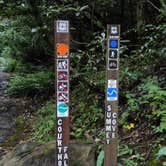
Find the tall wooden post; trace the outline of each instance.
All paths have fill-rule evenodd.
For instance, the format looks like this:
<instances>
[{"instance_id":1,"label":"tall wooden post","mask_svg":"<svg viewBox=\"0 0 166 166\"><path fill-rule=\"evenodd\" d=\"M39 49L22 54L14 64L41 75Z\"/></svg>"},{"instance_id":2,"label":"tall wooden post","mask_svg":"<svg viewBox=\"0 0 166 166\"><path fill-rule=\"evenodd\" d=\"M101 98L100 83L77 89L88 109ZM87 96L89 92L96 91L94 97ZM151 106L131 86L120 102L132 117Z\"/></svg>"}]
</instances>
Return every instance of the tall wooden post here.
<instances>
[{"instance_id":1,"label":"tall wooden post","mask_svg":"<svg viewBox=\"0 0 166 166\"><path fill-rule=\"evenodd\" d=\"M105 155L104 166L117 166L118 140L117 136L118 124L118 94L119 74L119 56L120 36L120 25L107 25L107 53L106 57L107 61L106 83L106 92L105 121Z\"/></svg>"},{"instance_id":2,"label":"tall wooden post","mask_svg":"<svg viewBox=\"0 0 166 166\"><path fill-rule=\"evenodd\" d=\"M69 22L65 20L59 20L55 22L55 55L56 63L55 61L56 67L56 161L55 166L69 166L69 141L70 137L69 135L70 131L69 124L70 123L69 116L69 44L70 40L69 29Z\"/></svg>"}]
</instances>

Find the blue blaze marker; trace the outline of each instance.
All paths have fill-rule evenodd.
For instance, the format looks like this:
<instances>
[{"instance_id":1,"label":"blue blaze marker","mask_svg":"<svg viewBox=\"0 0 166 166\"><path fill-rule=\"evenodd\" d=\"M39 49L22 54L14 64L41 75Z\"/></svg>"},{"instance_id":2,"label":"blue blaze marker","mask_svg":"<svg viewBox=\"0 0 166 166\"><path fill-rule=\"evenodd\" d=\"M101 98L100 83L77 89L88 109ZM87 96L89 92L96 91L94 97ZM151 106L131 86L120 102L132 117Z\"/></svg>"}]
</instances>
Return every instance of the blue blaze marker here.
<instances>
[{"instance_id":1,"label":"blue blaze marker","mask_svg":"<svg viewBox=\"0 0 166 166\"><path fill-rule=\"evenodd\" d=\"M112 40L112 38L109 42L109 47L112 48L118 48L118 40L114 40L116 39Z\"/></svg>"}]
</instances>

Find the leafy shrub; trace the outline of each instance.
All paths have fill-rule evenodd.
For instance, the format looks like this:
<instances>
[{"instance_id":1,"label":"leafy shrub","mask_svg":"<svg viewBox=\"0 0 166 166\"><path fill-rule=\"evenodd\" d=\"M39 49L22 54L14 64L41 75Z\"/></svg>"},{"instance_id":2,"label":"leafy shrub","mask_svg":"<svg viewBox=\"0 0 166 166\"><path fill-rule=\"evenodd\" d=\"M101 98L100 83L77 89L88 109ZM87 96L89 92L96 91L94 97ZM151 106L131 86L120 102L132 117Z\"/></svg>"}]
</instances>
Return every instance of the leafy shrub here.
<instances>
[{"instance_id":1,"label":"leafy shrub","mask_svg":"<svg viewBox=\"0 0 166 166\"><path fill-rule=\"evenodd\" d=\"M144 163L144 155L146 154L140 154L136 151L125 145L126 146L120 146L119 149L119 155L118 153L119 158L119 162L118 166L124 166L122 165L129 166L137 166L141 164L143 161Z\"/></svg>"},{"instance_id":2,"label":"leafy shrub","mask_svg":"<svg viewBox=\"0 0 166 166\"><path fill-rule=\"evenodd\" d=\"M122 120L125 124L128 116L133 117L132 119L137 120L141 119L141 118L143 115L145 120L145 118L150 121L151 126L154 130L156 132L164 132L166 129L166 103L165 105L166 94L165 90L164 90L160 88L158 82L154 79L156 78L150 79L149 78L145 80L144 79L143 83L136 87L135 92L137 93L134 93L126 94L127 102L128 106L127 108L127 112L123 113L121 117L125 119L125 122L122 118ZM153 119L153 121L150 120ZM140 113L141 110L141 115Z\"/></svg>"},{"instance_id":3,"label":"leafy shrub","mask_svg":"<svg viewBox=\"0 0 166 166\"><path fill-rule=\"evenodd\" d=\"M34 131L32 135L33 135L33 139L38 141L39 142L46 142L55 139L55 121L56 123L55 116L55 103L52 101L48 101L42 108L37 111L36 115L37 119L33 125L34 125Z\"/></svg>"},{"instance_id":4,"label":"leafy shrub","mask_svg":"<svg viewBox=\"0 0 166 166\"><path fill-rule=\"evenodd\" d=\"M154 25L147 25L145 26L143 31L145 34L144 39L143 37L144 43L144 44L141 48L140 52L144 58L144 60L147 64L151 64L150 63L154 65L154 67L159 66L159 67L163 65L163 61L161 60L164 60L166 56L166 39L162 36L165 36L166 34L166 25L165 23L163 24L159 24L158 26Z\"/></svg>"},{"instance_id":5,"label":"leafy shrub","mask_svg":"<svg viewBox=\"0 0 166 166\"><path fill-rule=\"evenodd\" d=\"M38 96L43 95L41 94L47 95L54 92L52 92L52 89L54 89L54 78L52 73L44 72L38 72L38 73L23 75L17 75L13 78L10 80L9 87L6 92L10 95L21 96Z\"/></svg>"},{"instance_id":6,"label":"leafy shrub","mask_svg":"<svg viewBox=\"0 0 166 166\"><path fill-rule=\"evenodd\" d=\"M97 160L97 165L95 166L102 166L104 161L104 157L105 155L103 149L99 154Z\"/></svg>"},{"instance_id":7,"label":"leafy shrub","mask_svg":"<svg viewBox=\"0 0 166 166\"><path fill-rule=\"evenodd\" d=\"M73 120L74 124L72 124L72 130L71 134L73 138L82 139L80 138L88 137L97 136L99 135L101 131L98 131L98 129L100 125L100 121L102 121L104 117L104 115L101 108L98 108L97 105L93 105L93 103L91 103L91 105L86 104L88 103L80 102L76 108L74 109L77 109L75 113L76 114L72 114L72 122Z\"/></svg>"},{"instance_id":8,"label":"leafy shrub","mask_svg":"<svg viewBox=\"0 0 166 166\"><path fill-rule=\"evenodd\" d=\"M166 105L165 101L166 97L166 91L161 89L159 86L159 85L155 79L151 80L148 79L145 83L141 85L140 90L142 90L144 95L141 98L141 103L144 103L149 104L149 108L151 108L151 116L149 116L149 121L152 117L154 120L154 121L152 125L154 125L153 127L156 132L164 132L166 129Z\"/></svg>"},{"instance_id":9,"label":"leafy shrub","mask_svg":"<svg viewBox=\"0 0 166 166\"><path fill-rule=\"evenodd\" d=\"M161 158L162 157L166 156L166 147L162 147L157 154L157 159Z\"/></svg>"},{"instance_id":10,"label":"leafy shrub","mask_svg":"<svg viewBox=\"0 0 166 166\"><path fill-rule=\"evenodd\" d=\"M52 52L50 54L49 48L47 41L43 39L43 37L42 33L43 29L37 26L34 18L30 15L24 16L26 15L17 15L16 17L12 18L3 18L0 22L0 39L1 41L0 46L1 50L0 51L0 55L4 57L9 57L20 61L29 62L41 63L42 59L47 60L48 60L48 55L52 54Z\"/></svg>"},{"instance_id":11,"label":"leafy shrub","mask_svg":"<svg viewBox=\"0 0 166 166\"><path fill-rule=\"evenodd\" d=\"M118 157L119 158L118 162L118 166L137 166L143 162L144 162L144 155L146 154L140 154L136 151L132 149L125 145L126 146L119 146L119 150ZM99 153L97 160L97 166L103 166L104 162L104 158L105 154L103 150Z\"/></svg>"}]
</instances>

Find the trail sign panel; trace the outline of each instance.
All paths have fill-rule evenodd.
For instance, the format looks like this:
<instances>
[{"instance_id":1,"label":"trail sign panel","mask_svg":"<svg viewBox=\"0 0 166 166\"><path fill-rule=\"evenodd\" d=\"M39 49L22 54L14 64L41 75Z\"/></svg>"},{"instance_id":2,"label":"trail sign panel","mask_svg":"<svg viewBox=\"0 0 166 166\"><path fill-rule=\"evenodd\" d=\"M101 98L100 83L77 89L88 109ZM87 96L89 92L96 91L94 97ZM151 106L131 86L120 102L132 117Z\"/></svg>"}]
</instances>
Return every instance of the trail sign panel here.
<instances>
[{"instance_id":1,"label":"trail sign panel","mask_svg":"<svg viewBox=\"0 0 166 166\"><path fill-rule=\"evenodd\" d=\"M69 100L68 93L64 92L58 92L57 98L58 98L57 102L67 102L65 103L69 102Z\"/></svg>"},{"instance_id":2,"label":"trail sign panel","mask_svg":"<svg viewBox=\"0 0 166 166\"><path fill-rule=\"evenodd\" d=\"M67 92L68 92L68 82L58 82L58 91Z\"/></svg>"},{"instance_id":3,"label":"trail sign panel","mask_svg":"<svg viewBox=\"0 0 166 166\"><path fill-rule=\"evenodd\" d=\"M69 108L67 104L65 103L59 103L57 106L57 111L58 109L57 113L57 117L68 117L69 115Z\"/></svg>"},{"instance_id":4,"label":"trail sign panel","mask_svg":"<svg viewBox=\"0 0 166 166\"><path fill-rule=\"evenodd\" d=\"M104 166L117 166L117 153L118 151L117 144L118 114L118 92L119 72L119 53L120 33L120 26L118 25L108 25L107 28L107 53L106 58L107 62L106 66L107 72L106 79L107 84L106 85L106 99L105 104L106 102L105 109L105 150L104 148L105 153Z\"/></svg>"},{"instance_id":5,"label":"trail sign panel","mask_svg":"<svg viewBox=\"0 0 166 166\"><path fill-rule=\"evenodd\" d=\"M110 59L108 61L108 70L117 70L118 68L118 60Z\"/></svg>"},{"instance_id":6,"label":"trail sign panel","mask_svg":"<svg viewBox=\"0 0 166 166\"><path fill-rule=\"evenodd\" d=\"M66 71L58 71L58 75L57 76L59 81L67 81L69 79L68 76L68 72Z\"/></svg>"},{"instance_id":7,"label":"trail sign panel","mask_svg":"<svg viewBox=\"0 0 166 166\"><path fill-rule=\"evenodd\" d=\"M110 79L112 80L108 80L108 88L117 88L117 80L116 80Z\"/></svg>"},{"instance_id":8,"label":"trail sign panel","mask_svg":"<svg viewBox=\"0 0 166 166\"><path fill-rule=\"evenodd\" d=\"M118 40L116 39L110 39L109 43L109 47L112 48L118 48Z\"/></svg>"},{"instance_id":9,"label":"trail sign panel","mask_svg":"<svg viewBox=\"0 0 166 166\"><path fill-rule=\"evenodd\" d=\"M118 36L119 36L120 30L118 25L112 25L110 28L110 35L115 36L113 35Z\"/></svg>"},{"instance_id":10,"label":"trail sign panel","mask_svg":"<svg viewBox=\"0 0 166 166\"><path fill-rule=\"evenodd\" d=\"M69 31L69 22L64 20L59 20L59 22L58 20L56 24L57 28L56 26L56 32L61 33L68 33Z\"/></svg>"},{"instance_id":11,"label":"trail sign panel","mask_svg":"<svg viewBox=\"0 0 166 166\"><path fill-rule=\"evenodd\" d=\"M55 50L56 62L55 60L56 68L56 159L55 166L69 166L69 145L70 135L69 137L70 130L69 125L70 127L69 120L70 122L69 115L69 37L69 22L65 20L59 20L55 22Z\"/></svg>"},{"instance_id":12,"label":"trail sign panel","mask_svg":"<svg viewBox=\"0 0 166 166\"><path fill-rule=\"evenodd\" d=\"M118 94L117 88L108 88L107 91L107 101L116 101L118 97L118 96L117 92Z\"/></svg>"},{"instance_id":13,"label":"trail sign panel","mask_svg":"<svg viewBox=\"0 0 166 166\"><path fill-rule=\"evenodd\" d=\"M63 70L67 71L68 69L68 64L69 66L68 59L63 60L65 59L57 59L57 67L58 71L62 71Z\"/></svg>"},{"instance_id":14,"label":"trail sign panel","mask_svg":"<svg viewBox=\"0 0 166 166\"><path fill-rule=\"evenodd\" d=\"M58 43L56 47L57 56L60 58L67 58L67 57L69 54L69 46L67 44L63 43Z\"/></svg>"},{"instance_id":15,"label":"trail sign panel","mask_svg":"<svg viewBox=\"0 0 166 166\"><path fill-rule=\"evenodd\" d=\"M116 50L109 50L109 58L113 59L117 59L118 57L118 51Z\"/></svg>"}]
</instances>

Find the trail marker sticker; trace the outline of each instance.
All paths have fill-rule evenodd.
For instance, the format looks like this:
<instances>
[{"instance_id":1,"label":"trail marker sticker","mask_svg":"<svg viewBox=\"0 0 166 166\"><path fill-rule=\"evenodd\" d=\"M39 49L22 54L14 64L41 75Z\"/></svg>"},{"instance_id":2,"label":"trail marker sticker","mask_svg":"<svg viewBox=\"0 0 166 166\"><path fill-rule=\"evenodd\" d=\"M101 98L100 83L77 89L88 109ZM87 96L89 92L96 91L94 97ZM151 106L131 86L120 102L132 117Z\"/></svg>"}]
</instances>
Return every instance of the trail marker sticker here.
<instances>
[{"instance_id":1,"label":"trail marker sticker","mask_svg":"<svg viewBox=\"0 0 166 166\"><path fill-rule=\"evenodd\" d=\"M62 33L68 33L69 31L69 22L68 21L60 20L61 21L57 21L57 32Z\"/></svg>"},{"instance_id":2,"label":"trail marker sticker","mask_svg":"<svg viewBox=\"0 0 166 166\"><path fill-rule=\"evenodd\" d=\"M63 43L58 43L56 47L57 56L61 58L67 58L69 54L69 46L67 44Z\"/></svg>"},{"instance_id":3,"label":"trail marker sticker","mask_svg":"<svg viewBox=\"0 0 166 166\"><path fill-rule=\"evenodd\" d=\"M65 103L59 103L57 107L57 117L68 117L69 115L69 108L67 104Z\"/></svg>"},{"instance_id":4,"label":"trail marker sticker","mask_svg":"<svg viewBox=\"0 0 166 166\"><path fill-rule=\"evenodd\" d=\"M63 91L67 92L68 90L68 83L66 82L58 82L58 91Z\"/></svg>"},{"instance_id":5,"label":"trail marker sticker","mask_svg":"<svg viewBox=\"0 0 166 166\"><path fill-rule=\"evenodd\" d=\"M69 100L68 93L64 92L58 92L58 102L68 102Z\"/></svg>"},{"instance_id":6,"label":"trail marker sticker","mask_svg":"<svg viewBox=\"0 0 166 166\"><path fill-rule=\"evenodd\" d=\"M114 39L110 39L109 44L109 48L118 48L118 40Z\"/></svg>"},{"instance_id":7,"label":"trail marker sticker","mask_svg":"<svg viewBox=\"0 0 166 166\"><path fill-rule=\"evenodd\" d=\"M117 80L116 80L110 79L112 80L108 80L108 88L117 88Z\"/></svg>"},{"instance_id":8,"label":"trail marker sticker","mask_svg":"<svg viewBox=\"0 0 166 166\"><path fill-rule=\"evenodd\" d=\"M68 60L67 59L63 60L64 59L58 59L57 62L57 69L60 70L68 70Z\"/></svg>"},{"instance_id":9,"label":"trail marker sticker","mask_svg":"<svg viewBox=\"0 0 166 166\"><path fill-rule=\"evenodd\" d=\"M118 58L118 51L116 50L109 50L109 58L114 59Z\"/></svg>"},{"instance_id":10,"label":"trail marker sticker","mask_svg":"<svg viewBox=\"0 0 166 166\"><path fill-rule=\"evenodd\" d=\"M118 68L118 60L109 60L108 63L108 70L117 70Z\"/></svg>"},{"instance_id":11,"label":"trail marker sticker","mask_svg":"<svg viewBox=\"0 0 166 166\"><path fill-rule=\"evenodd\" d=\"M107 101L116 101L118 98L118 93L117 88L108 88L107 91Z\"/></svg>"},{"instance_id":12,"label":"trail marker sticker","mask_svg":"<svg viewBox=\"0 0 166 166\"><path fill-rule=\"evenodd\" d=\"M67 81L68 79L68 72L66 71L58 71L58 77L57 75L58 79L58 80L63 81Z\"/></svg>"},{"instance_id":13,"label":"trail marker sticker","mask_svg":"<svg viewBox=\"0 0 166 166\"><path fill-rule=\"evenodd\" d=\"M111 25L110 35L119 35L119 27L117 25L113 25L112 27Z\"/></svg>"}]
</instances>

